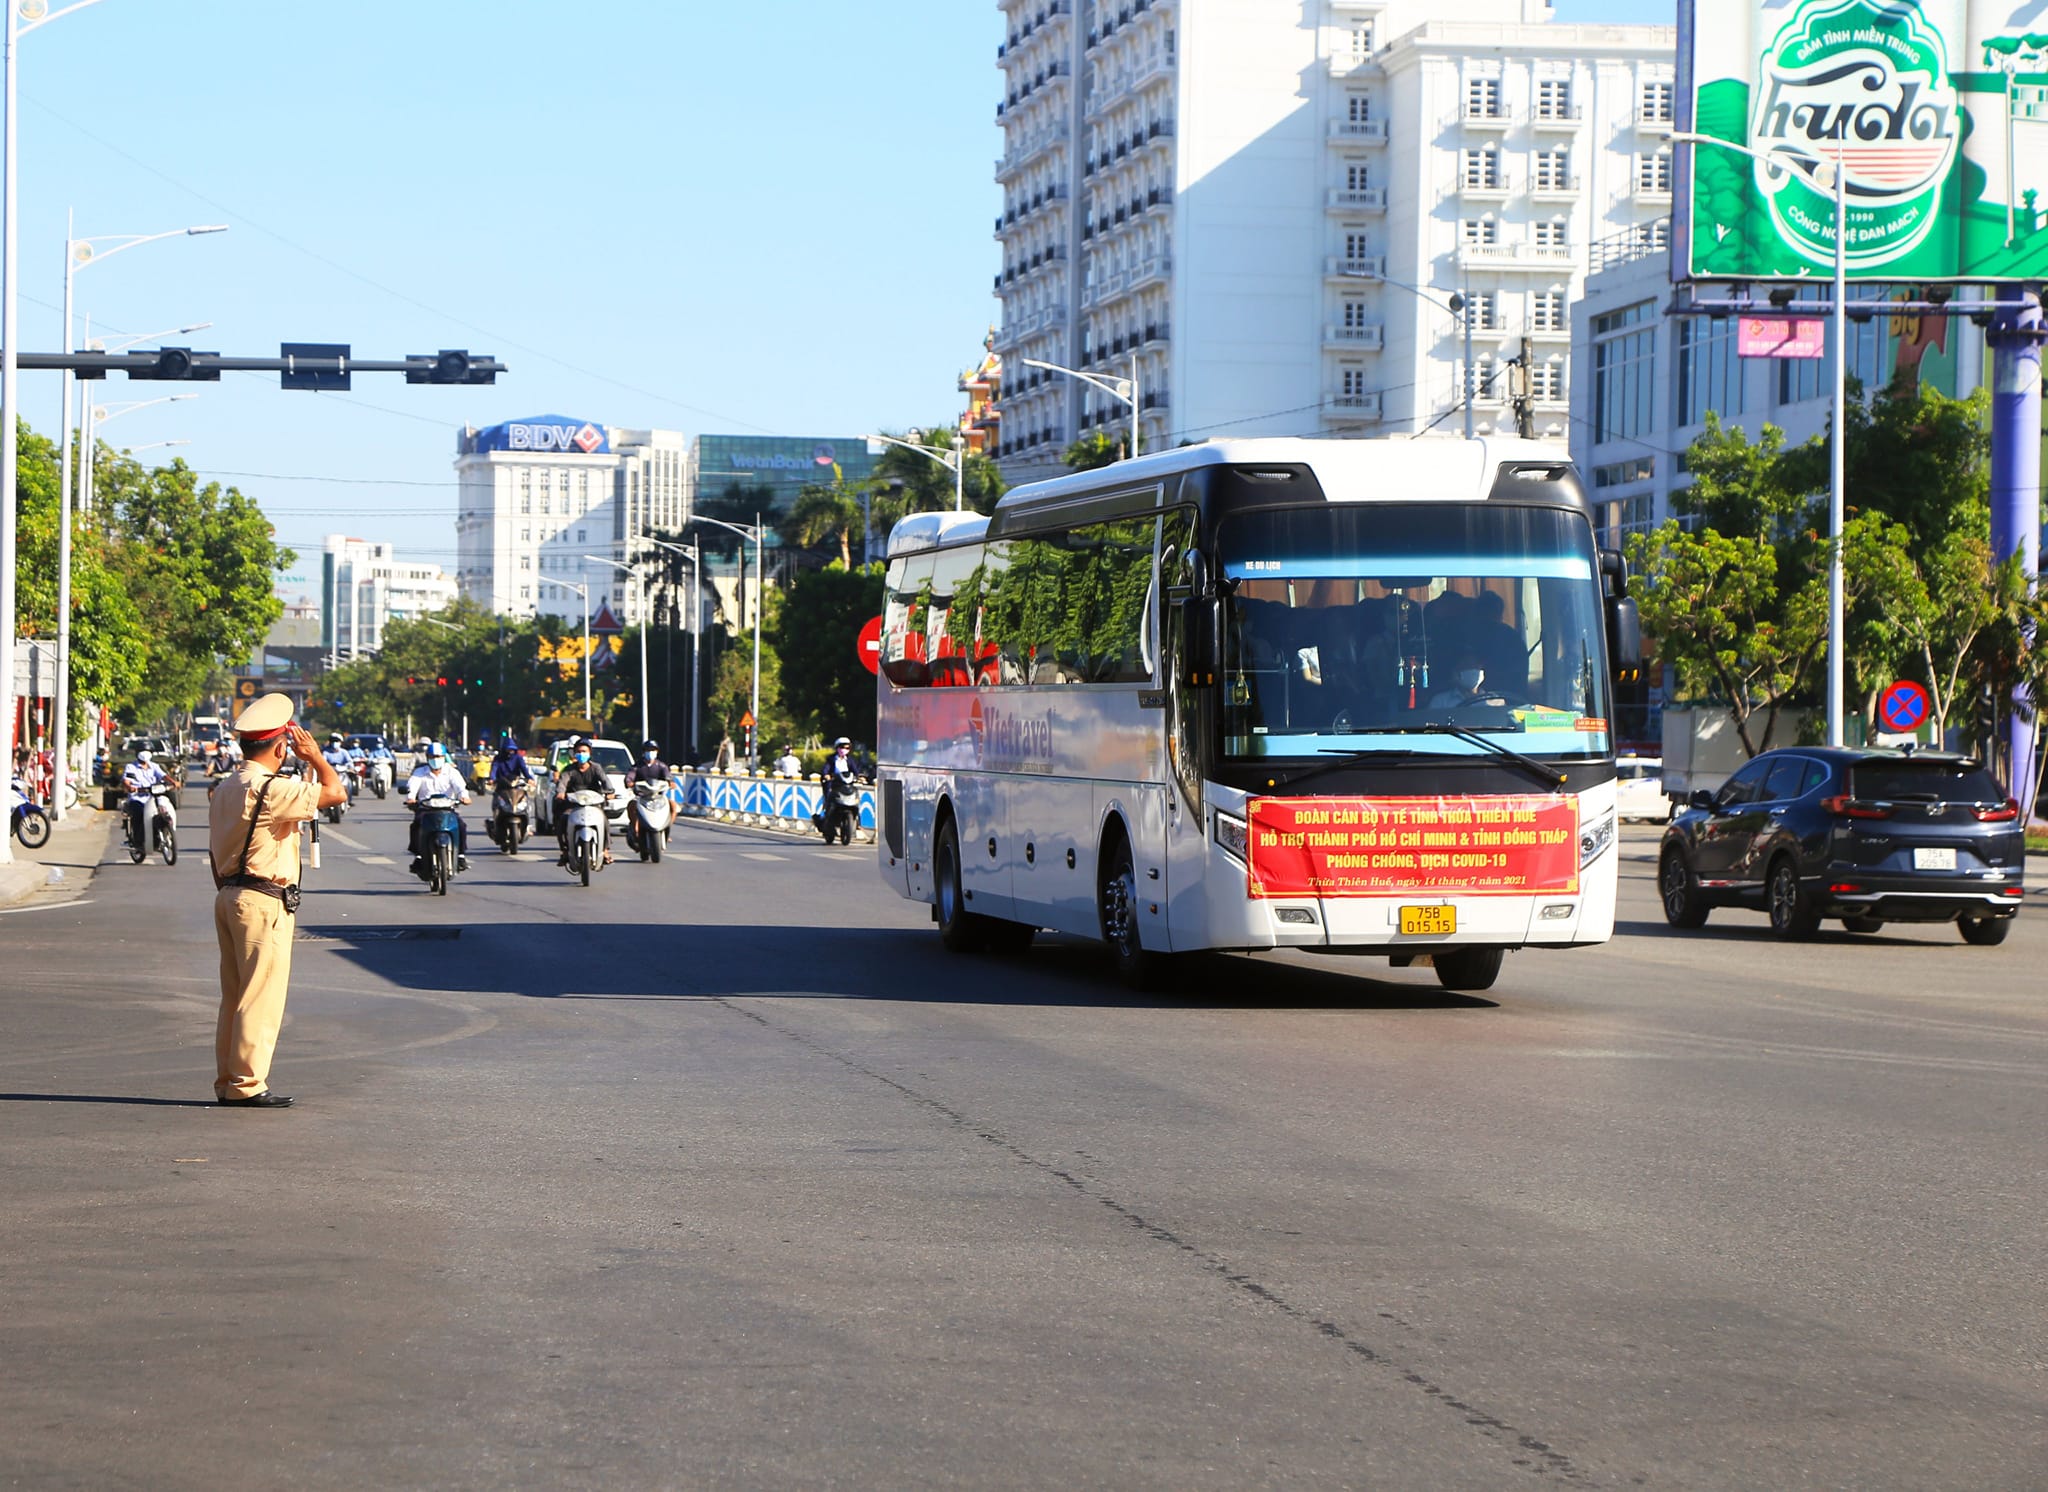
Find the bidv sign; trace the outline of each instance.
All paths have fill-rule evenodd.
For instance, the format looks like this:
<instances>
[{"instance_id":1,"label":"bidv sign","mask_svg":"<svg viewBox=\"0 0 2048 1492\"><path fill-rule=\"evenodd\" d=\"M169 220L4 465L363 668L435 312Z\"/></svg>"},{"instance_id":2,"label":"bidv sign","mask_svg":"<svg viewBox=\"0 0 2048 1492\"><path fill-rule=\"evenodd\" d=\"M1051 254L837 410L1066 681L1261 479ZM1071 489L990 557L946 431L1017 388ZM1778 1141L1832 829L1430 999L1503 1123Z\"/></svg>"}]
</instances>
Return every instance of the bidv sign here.
<instances>
[{"instance_id":1,"label":"bidv sign","mask_svg":"<svg viewBox=\"0 0 2048 1492\"><path fill-rule=\"evenodd\" d=\"M1681 147L1689 171L1675 221L1682 238L1675 273L1698 279L1817 279L1832 271L1835 252L1834 166L1841 165L1847 223L1845 260L1852 277L1905 282L2038 279L2048 272L2048 227L2035 207L2048 204L2048 39L2005 18L2010 7L1933 0L1681 0L1680 60L1687 85L1680 126L1768 155L1762 161L1707 143Z\"/></svg>"},{"instance_id":2,"label":"bidv sign","mask_svg":"<svg viewBox=\"0 0 2048 1492\"><path fill-rule=\"evenodd\" d=\"M1840 162L1846 194L1857 210L1851 217L1847 257L1851 266L1867 270L1897 260L1928 236L1958 150L1958 108L1940 36L1925 29L1917 11L1864 4L1808 3L1778 34L1765 56L1751 117L1751 145L1762 150L1783 147L1784 169L1759 165L1758 175L1783 238L1815 262L1832 265L1834 251L1834 185L1821 185L1823 162Z\"/></svg>"},{"instance_id":3,"label":"bidv sign","mask_svg":"<svg viewBox=\"0 0 2048 1492\"><path fill-rule=\"evenodd\" d=\"M579 425L524 422L511 422L506 425L506 449L520 451L578 453L587 454L596 452L605 445L606 437L603 430L588 422Z\"/></svg>"}]
</instances>

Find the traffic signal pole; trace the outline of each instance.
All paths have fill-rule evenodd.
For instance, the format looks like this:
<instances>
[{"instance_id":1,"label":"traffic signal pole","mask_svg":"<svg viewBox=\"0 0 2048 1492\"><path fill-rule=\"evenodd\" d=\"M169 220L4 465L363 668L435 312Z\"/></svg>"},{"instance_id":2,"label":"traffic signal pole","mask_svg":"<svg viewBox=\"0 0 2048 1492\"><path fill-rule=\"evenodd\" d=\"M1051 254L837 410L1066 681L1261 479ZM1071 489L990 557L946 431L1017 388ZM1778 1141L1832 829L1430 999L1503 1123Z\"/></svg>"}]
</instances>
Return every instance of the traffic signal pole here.
<instances>
[{"instance_id":1,"label":"traffic signal pole","mask_svg":"<svg viewBox=\"0 0 2048 1492\"><path fill-rule=\"evenodd\" d=\"M1989 336L1992 347L1992 408L1990 497L1992 557L2000 563L2018 554L2030 587L2039 574L2039 540L2042 313L2038 295L2017 284L1997 287L1998 307ZM2035 722L2022 718L2032 708L2022 686L2010 703L2009 735L2010 793L2021 805L2023 822L2031 816L2037 739Z\"/></svg>"}]
</instances>

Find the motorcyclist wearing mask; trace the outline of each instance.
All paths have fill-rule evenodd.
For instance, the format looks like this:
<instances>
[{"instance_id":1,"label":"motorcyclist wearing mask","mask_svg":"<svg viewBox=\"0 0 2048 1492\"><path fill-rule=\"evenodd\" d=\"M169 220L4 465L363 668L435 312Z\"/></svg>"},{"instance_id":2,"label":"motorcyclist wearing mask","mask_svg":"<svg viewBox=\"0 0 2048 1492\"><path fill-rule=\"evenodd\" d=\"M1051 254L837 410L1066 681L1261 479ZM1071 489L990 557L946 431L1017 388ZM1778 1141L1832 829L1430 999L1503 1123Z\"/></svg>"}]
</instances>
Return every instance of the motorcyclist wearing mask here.
<instances>
[{"instance_id":1,"label":"motorcyclist wearing mask","mask_svg":"<svg viewBox=\"0 0 2048 1492\"><path fill-rule=\"evenodd\" d=\"M834 753L823 765L821 775L828 789L835 784L835 780L850 784L856 781L856 769L851 757L851 743L849 738L842 736L834 741Z\"/></svg>"},{"instance_id":2,"label":"motorcyclist wearing mask","mask_svg":"<svg viewBox=\"0 0 2048 1492\"><path fill-rule=\"evenodd\" d=\"M567 836L569 804L567 800L570 793L584 789L609 796L610 788L602 768L593 761L589 743L579 738L572 742L571 757L557 775L554 786L554 819L560 850L559 863L566 867L568 860ZM609 818L604 820L604 863L611 863L612 857L608 846Z\"/></svg>"},{"instance_id":3,"label":"motorcyclist wearing mask","mask_svg":"<svg viewBox=\"0 0 2048 1492\"><path fill-rule=\"evenodd\" d=\"M528 780L533 776L533 770L511 735L506 734L492 760L489 781L494 788Z\"/></svg>"},{"instance_id":4,"label":"motorcyclist wearing mask","mask_svg":"<svg viewBox=\"0 0 2048 1492\"><path fill-rule=\"evenodd\" d=\"M406 787L406 802L417 805L432 796L445 795L463 804L473 801L460 772L448 757L446 749L437 742L429 745L424 758L411 774ZM424 874L426 867L421 859L418 841L418 817L415 813L409 835L409 850L414 857L411 868L414 874ZM468 869L466 853L466 822L458 813L458 871Z\"/></svg>"}]
</instances>

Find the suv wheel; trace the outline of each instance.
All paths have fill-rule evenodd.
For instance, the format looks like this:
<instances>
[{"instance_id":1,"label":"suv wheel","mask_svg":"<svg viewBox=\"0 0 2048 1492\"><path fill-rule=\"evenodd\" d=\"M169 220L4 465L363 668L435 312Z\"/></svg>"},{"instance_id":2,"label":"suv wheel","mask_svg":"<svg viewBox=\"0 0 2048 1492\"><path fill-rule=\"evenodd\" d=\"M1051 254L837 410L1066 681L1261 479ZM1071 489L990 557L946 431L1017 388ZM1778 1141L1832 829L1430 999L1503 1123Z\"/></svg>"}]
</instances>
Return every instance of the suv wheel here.
<instances>
[{"instance_id":1,"label":"suv wheel","mask_svg":"<svg viewBox=\"0 0 2048 1492\"><path fill-rule=\"evenodd\" d=\"M1789 856L1782 856L1772 864L1767 882L1767 904L1772 931L1781 938L1792 940L1810 938L1819 926L1820 916L1812 907L1799 876L1796 861Z\"/></svg>"},{"instance_id":2,"label":"suv wheel","mask_svg":"<svg viewBox=\"0 0 2048 1492\"><path fill-rule=\"evenodd\" d=\"M1995 946L2004 943L2014 918L2009 917L1962 917L1958 923L1959 931L1964 941L1974 946Z\"/></svg>"},{"instance_id":3,"label":"suv wheel","mask_svg":"<svg viewBox=\"0 0 2048 1492\"><path fill-rule=\"evenodd\" d=\"M1706 924L1709 909L1681 849L1672 848L1666 851L1660 866L1659 881L1660 896L1667 921L1673 928L1696 929Z\"/></svg>"}]
</instances>

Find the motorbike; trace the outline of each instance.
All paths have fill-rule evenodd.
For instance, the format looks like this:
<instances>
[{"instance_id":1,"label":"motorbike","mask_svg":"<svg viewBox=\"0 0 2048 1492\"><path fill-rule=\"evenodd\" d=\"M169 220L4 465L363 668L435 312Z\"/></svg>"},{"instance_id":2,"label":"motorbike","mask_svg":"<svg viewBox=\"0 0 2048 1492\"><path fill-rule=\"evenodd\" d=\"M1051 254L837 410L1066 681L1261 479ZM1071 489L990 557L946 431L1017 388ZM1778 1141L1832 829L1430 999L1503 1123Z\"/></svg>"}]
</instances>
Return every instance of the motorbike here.
<instances>
[{"instance_id":1,"label":"motorbike","mask_svg":"<svg viewBox=\"0 0 2048 1492\"><path fill-rule=\"evenodd\" d=\"M455 798L445 794L435 794L413 804L417 819L417 841L420 858L426 863L423 877L434 894L446 896L450 882L458 872L459 860L460 830Z\"/></svg>"},{"instance_id":2,"label":"motorbike","mask_svg":"<svg viewBox=\"0 0 2048 1492\"><path fill-rule=\"evenodd\" d=\"M851 778L827 778L822 786L823 806L819 814L813 816L813 822L829 845L836 837L841 845L850 845L860 812L860 785Z\"/></svg>"},{"instance_id":3,"label":"motorbike","mask_svg":"<svg viewBox=\"0 0 2048 1492\"><path fill-rule=\"evenodd\" d=\"M140 864L154 848L166 866L174 865L177 858L175 798L176 789L171 784L159 783L128 796L123 807L124 837L132 863Z\"/></svg>"},{"instance_id":4,"label":"motorbike","mask_svg":"<svg viewBox=\"0 0 2048 1492\"><path fill-rule=\"evenodd\" d=\"M47 842L50 832L50 821L46 812L30 798L24 783L18 778L11 781L10 831L26 848L35 849Z\"/></svg>"},{"instance_id":5,"label":"motorbike","mask_svg":"<svg viewBox=\"0 0 2048 1492\"><path fill-rule=\"evenodd\" d=\"M666 782L635 782L632 789L634 798L627 816L628 841L643 862L659 863L673 822L674 805Z\"/></svg>"},{"instance_id":6,"label":"motorbike","mask_svg":"<svg viewBox=\"0 0 2048 1492\"><path fill-rule=\"evenodd\" d=\"M394 784L395 772L393 761L389 757L370 758L367 764L367 775L368 783L378 800L383 801Z\"/></svg>"},{"instance_id":7,"label":"motorbike","mask_svg":"<svg viewBox=\"0 0 2048 1492\"><path fill-rule=\"evenodd\" d=\"M516 855L525 838L532 832L531 785L527 780L518 779L499 784L493 793L491 818L487 827L491 838L506 855Z\"/></svg>"},{"instance_id":8,"label":"motorbike","mask_svg":"<svg viewBox=\"0 0 2048 1492\"><path fill-rule=\"evenodd\" d=\"M605 839L607 833L605 811L607 795L591 789L580 789L567 795L566 829L569 873L580 878L582 884L587 888L593 871L602 869Z\"/></svg>"},{"instance_id":9,"label":"motorbike","mask_svg":"<svg viewBox=\"0 0 2048 1492\"><path fill-rule=\"evenodd\" d=\"M347 797L345 802L329 806L320 810L330 824L339 825L349 807L353 806L356 792L356 776L352 762L338 765L338 774L347 790Z\"/></svg>"}]
</instances>

